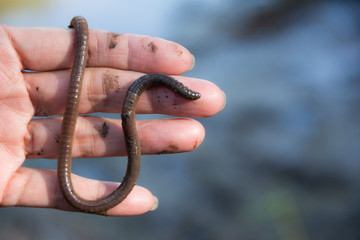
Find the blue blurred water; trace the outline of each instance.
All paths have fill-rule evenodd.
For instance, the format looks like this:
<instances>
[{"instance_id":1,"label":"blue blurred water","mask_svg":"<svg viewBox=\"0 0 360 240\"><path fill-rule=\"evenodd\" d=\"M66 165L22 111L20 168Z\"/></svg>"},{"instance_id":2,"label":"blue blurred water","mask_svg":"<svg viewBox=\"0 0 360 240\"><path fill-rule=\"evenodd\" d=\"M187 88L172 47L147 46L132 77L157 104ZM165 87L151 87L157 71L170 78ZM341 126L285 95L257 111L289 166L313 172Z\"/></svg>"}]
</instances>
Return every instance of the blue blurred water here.
<instances>
[{"instance_id":1,"label":"blue blurred water","mask_svg":"<svg viewBox=\"0 0 360 240\"><path fill-rule=\"evenodd\" d=\"M199 119L206 129L206 139L199 149L185 154L154 156L144 156L140 184L149 188L161 201L157 211L141 216L126 218L109 218L36 209L1 209L0 238L35 239L85 239L114 238L120 235L124 238L173 239L358 239L360 235L358 228L360 218L359 193L360 148L359 81L360 72L359 15L360 5L355 1L225 1L221 0L203 1L151 1L46 1L43 5L17 9L0 17L1 23L28 26L35 25L65 27L73 15L85 15L91 28L158 36L178 42L189 48L197 60L195 69L185 75L211 80L222 88L227 96L227 107L215 117ZM85 176L115 180L121 176L117 169L124 168L124 162L114 158L107 160L81 160L77 162L78 171ZM53 169L55 162L46 160L31 160L30 165Z\"/></svg>"}]
</instances>

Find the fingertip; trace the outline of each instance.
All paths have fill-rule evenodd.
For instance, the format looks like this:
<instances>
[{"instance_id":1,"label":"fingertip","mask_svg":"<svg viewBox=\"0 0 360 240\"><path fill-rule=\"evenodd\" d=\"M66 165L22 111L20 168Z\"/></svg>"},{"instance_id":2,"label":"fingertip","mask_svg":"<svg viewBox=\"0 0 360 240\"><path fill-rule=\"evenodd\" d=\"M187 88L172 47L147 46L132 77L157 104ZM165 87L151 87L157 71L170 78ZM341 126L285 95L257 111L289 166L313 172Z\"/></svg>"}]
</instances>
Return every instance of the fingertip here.
<instances>
[{"instance_id":1,"label":"fingertip","mask_svg":"<svg viewBox=\"0 0 360 240\"><path fill-rule=\"evenodd\" d=\"M195 63L193 55L183 46L175 42L156 37L137 35L129 35L128 69L142 72L155 72L178 75L186 72L193 67Z\"/></svg>"},{"instance_id":2,"label":"fingertip","mask_svg":"<svg viewBox=\"0 0 360 240\"><path fill-rule=\"evenodd\" d=\"M218 113L223 110L226 104L226 94L214 83L210 81L202 79L196 78L185 78L177 77L180 79L188 86L193 90L198 92L202 95L199 99L193 102L197 107L196 112L192 112L188 116L201 117L210 117Z\"/></svg>"},{"instance_id":3,"label":"fingertip","mask_svg":"<svg viewBox=\"0 0 360 240\"><path fill-rule=\"evenodd\" d=\"M196 148L200 146L203 141L205 137L205 129L203 125L198 121L193 119L188 119L193 122L191 123L192 127L191 130L188 134L189 139L195 139L194 146L193 144L192 149L189 149L189 151L195 150Z\"/></svg>"},{"instance_id":4,"label":"fingertip","mask_svg":"<svg viewBox=\"0 0 360 240\"><path fill-rule=\"evenodd\" d=\"M222 108L219 110L221 111L225 108L227 100L227 98L225 92L222 91L223 95L223 101Z\"/></svg>"},{"instance_id":5,"label":"fingertip","mask_svg":"<svg viewBox=\"0 0 360 240\"><path fill-rule=\"evenodd\" d=\"M154 211L158 208L159 204L159 201L157 197L155 196L153 196L154 202L153 201L153 206L150 211Z\"/></svg>"},{"instance_id":6,"label":"fingertip","mask_svg":"<svg viewBox=\"0 0 360 240\"><path fill-rule=\"evenodd\" d=\"M189 71L193 69L195 65L195 61L196 63L194 55L191 54L192 58L190 66L188 70Z\"/></svg>"},{"instance_id":7,"label":"fingertip","mask_svg":"<svg viewBox=\"0 0 360 240\"><path fill-rule=\"evenodd\" d=\"M107 215L110 216L129 216L140 215L150 211L152 211L156 209L158 205L158 200L156 203L157 198L153 196L151 192L145 188L140 186L135 186L131 193L128 196L125 200L115 207L107 211Z\"/></svg>"}]
</instances>

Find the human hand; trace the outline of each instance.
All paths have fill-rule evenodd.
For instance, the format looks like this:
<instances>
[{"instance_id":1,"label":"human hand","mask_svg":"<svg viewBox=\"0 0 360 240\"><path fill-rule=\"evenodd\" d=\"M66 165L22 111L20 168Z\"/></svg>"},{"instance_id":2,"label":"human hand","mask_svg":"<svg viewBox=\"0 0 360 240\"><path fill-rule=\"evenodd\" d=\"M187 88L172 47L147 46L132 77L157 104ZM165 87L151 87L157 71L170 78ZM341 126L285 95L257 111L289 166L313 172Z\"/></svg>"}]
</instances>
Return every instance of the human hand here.
<instances>
[{"instance_id":1,"label":"human hand","mask_svg":"<svg viewBox=\"0 0 360 240\"><path fill-rule=\"evenodd\" d=\"M0 207L15 206L53 208L70 211L75 211L64 199L57 183L56 171L21 167L26 158L56 158L58 154L61 118L53 116L63 114L64 110L71 68L74 56L74 35L72 30L66 29L0 26L0 185ZM156 72L175 75L181 74L190 69L193 63L191 54L182 46L162 39L144 36L112 33L99 30L89 30L89 58L85 74L79 112L83 114L96 112L119 113L127 90L131 83L143 73ZM137 107L137 113L156 113L187 117L206 117L214 115L221 110L225 102L224 96L221 90L213 84L204 80L175 76L190 88L201 93L201 98L195 102L189 102L163 88L154 88L142 94ZM142 148L142 154L152 154L191 151L200 145L205 135L202 125L197 121L185 118L138 121L137 126ZM104 157L126 155L121 124L121 120L90 116L78 117L73 148L73 157ZM145 213L156 205L156 200L147 189L136 186L127 198L117 206L107 211L107 215L133 215ZM84 178L73 174L72 178L76 191L86 199L95 199L107 195L115 189L118 183L103 182ZM52 116L34 120L33 116ZM29 72L24 70L31 70L37 72Z\"/></svg>"}]
</instances>

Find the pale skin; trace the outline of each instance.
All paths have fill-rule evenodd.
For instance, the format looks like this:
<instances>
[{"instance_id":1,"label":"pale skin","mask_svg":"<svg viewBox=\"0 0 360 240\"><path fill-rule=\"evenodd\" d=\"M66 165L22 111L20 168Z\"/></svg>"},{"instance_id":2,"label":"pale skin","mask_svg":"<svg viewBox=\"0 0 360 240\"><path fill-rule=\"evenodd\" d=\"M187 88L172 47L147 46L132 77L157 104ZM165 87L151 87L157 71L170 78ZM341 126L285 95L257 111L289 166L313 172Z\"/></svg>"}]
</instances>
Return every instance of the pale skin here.
<instances>
[{"instance_id":1,"label":"pale skin","mask_svg":"<svg viewBox=\"0 0 360 240\"><path fill-rule=\"evenodd\" d=\"M59 147L58 142L62 118L51 116L63 114L71 68L74 56L74 30L55 28L37 28L4 26L0 26L0 207L20 206L27 207L53 208L68 211L76 211L63 198L57 183L56 171L21 167L23 162L38 158L56 159ZM154 37L124 34L115 34L100 30L89 30L89 58L85 75L79 113L86 114L95 112L120 113L125 93L132 82L144 73L157 72L172 75L191 89L201 93L201 99L194 101L188 101L163 88L154 88L141 95L137 108L137 114L148 114L157 113L184 117L175 119L136 121L143 154L176 153L191 151L198 147L205 137L205 130L199 122L186 117L208 117L217 114L225 104L224 94L217 86L207 80L176 76L186 72L193 67L194 61L190 52L179 44ZM82 116L78 118L73 149L73 157L91 158L97 157L122 156L126 154L120 120L93 116ZM150 191L137 185L127 198L117 206L107 211L107 215L114 216L136 215L145 213L156 207L156 199ZM99 181L85 178L72 174L75 190L85 199L95 199L106 195L116 188L119 183ZM48 116L47 118L33 119L34 116ZM22 70L31 70L37 72L27 72Z\"/></svg>"}]
</instances>

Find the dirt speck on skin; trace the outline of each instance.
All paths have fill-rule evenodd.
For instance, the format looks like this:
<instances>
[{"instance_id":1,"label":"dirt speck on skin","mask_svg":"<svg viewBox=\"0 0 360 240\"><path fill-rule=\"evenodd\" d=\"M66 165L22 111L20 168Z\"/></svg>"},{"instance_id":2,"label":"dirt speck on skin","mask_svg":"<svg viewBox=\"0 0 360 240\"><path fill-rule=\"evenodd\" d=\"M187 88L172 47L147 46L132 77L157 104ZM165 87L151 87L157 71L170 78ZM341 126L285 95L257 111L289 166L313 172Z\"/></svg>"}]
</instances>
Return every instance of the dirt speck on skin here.
<instances>
[{"instance_id":1,"label":"dirt speck on skin","mask_svg":"<svg viewBox=\"0 0 360 240\"><path fill-rule=\"evenodd\" d=\"M178 152L179 149L177 145L173 144L169 144L168 148L159 152L158 154L169 154Z\"/></svg>"},{"instance_id":2,"label":"dirt speck on skin","mask_svg":"<svg viewBox=\"0 0 360 240\"><path fill-rule=\"evenodd\" d=\"M103 82L103 89L105 94L108 95L115 92L119 92L120 90L120 85L118 81L119 77L119 76L107 73L104 73L102 78Z\"/></svg>"},{"instance_id":3,"label":"dirt speck on skin","mask_svg":"<svg viewBox=\"0 0 360 240\"><path fill-rule=\"evenodd\" d=\"M197 148L198 142L196 141L193 147L193 151L194 150Z\"/></svg>"},{"instance_id":4,"label":"dirt speck on skin","mask_svg":"<svg viewBox=\"0 0 360 240\"><path fill-rule=\"evenodd\" d=\"M60 143L60 135L58 134L56 134L55 139L56 143Z\"/></svg>"},{"instance_id":5,"label":"dirt speck on skin","mask_svg":"<svg viewBox=\"0 0 360 240\"><path fill-rule=\"evenodd\" d=\"M153 42L151 42L148 44L149 45L147 46L151 48L151 52L153 53L157 53L155 52L159 49L158 48Z\"/></svg>"},{"instance_id":6,"label":"dirt speck on skin","mask_svg":"<svg viewBox=\"0 0 360 240\"><path fill-rule=\"evenodd\" d=\"M115 104L119 104L114 102L114 99L118 97L118 96L121 91L121 86L119 82L119 76L114 74L110 71L106 71L102 76L102 86L103 96L102 103L103 107L109 107L114 105Z\"/></svg>"},{"instance_id":7,"label":"dirt speck on skin","mask_svg":"<svg viewBox=\"0 0 360 240\"><path fill-rule=\"evenodd\" d=\"M177 55L180 56L184 54L184 53L180 46L176 43L172 43L172 47L173 47Z\"/></svg>"},{"instance_id":8,"label":"dirt speck on skin","mask_svg":"<svg viewBox=\"0 0 360 240\"><path fill-rule=\"evenodd\" d=\"M109 127L110 128L106 123L107 122L104 122L101 127L100 131L98 132L100 132L100 136L104 138L108 135L109 131Z\"/></svg>"},{"instance_id":9,"label":"dirt speck on skin","mask_svg":"<svg viewBox=\"0 0 360 240\"><path fill-rule=\"evenodd\" d=\"M110 39L109 46L108 44L109 49L113 49L116 48L118 42L117 41L117 37L121 34L114 33L110 33Z\"/></svg>"},{"instance_id":10,"label":"dirt speck on skin","mask_svg":"<svg viewBox=\"0 0 360 240\"><path fill-rule=\"evenodd\" d=\"M42 149L35 154L39 156L43 154L44 150L45 149Z\"/></svg>"},{"instance_id":11,"label":"dirt speck on skin","mask_svg":"<svg viewBox=\"0 0 360 240\"><path fill-rule=\"evenodd\" d=\"M41 90L40 92L40 87L36 86L35 85L35 89L37 93L38 94L34 94L33 97L32 102L34 103L35 109L35 116L48 116L48 111L47 113L48 107L48 102L46 98L45 99L44 94Z\"/></svg>"},{"instance_id":12,"label":"dirt speck on skin","mask_svg":"<svg viewBox=\"0 0 360 240\"><path fill-rule=\"evenodd\" d=\"M177 145L171 144L169 145L169 149L173 151L174 152L179 150L177 149L179 149Z\"/></svg>"},{"instance_id":13,"label":"dirt speck on skin","mask_svg":"<svg viewBox=\"0 0 360 240\"><path fill-rule=\"evenodd\" d=\"M172 102L172 106L178 106L179 104L177 96L175 96Z\"/></svg>"}]
</instances>

